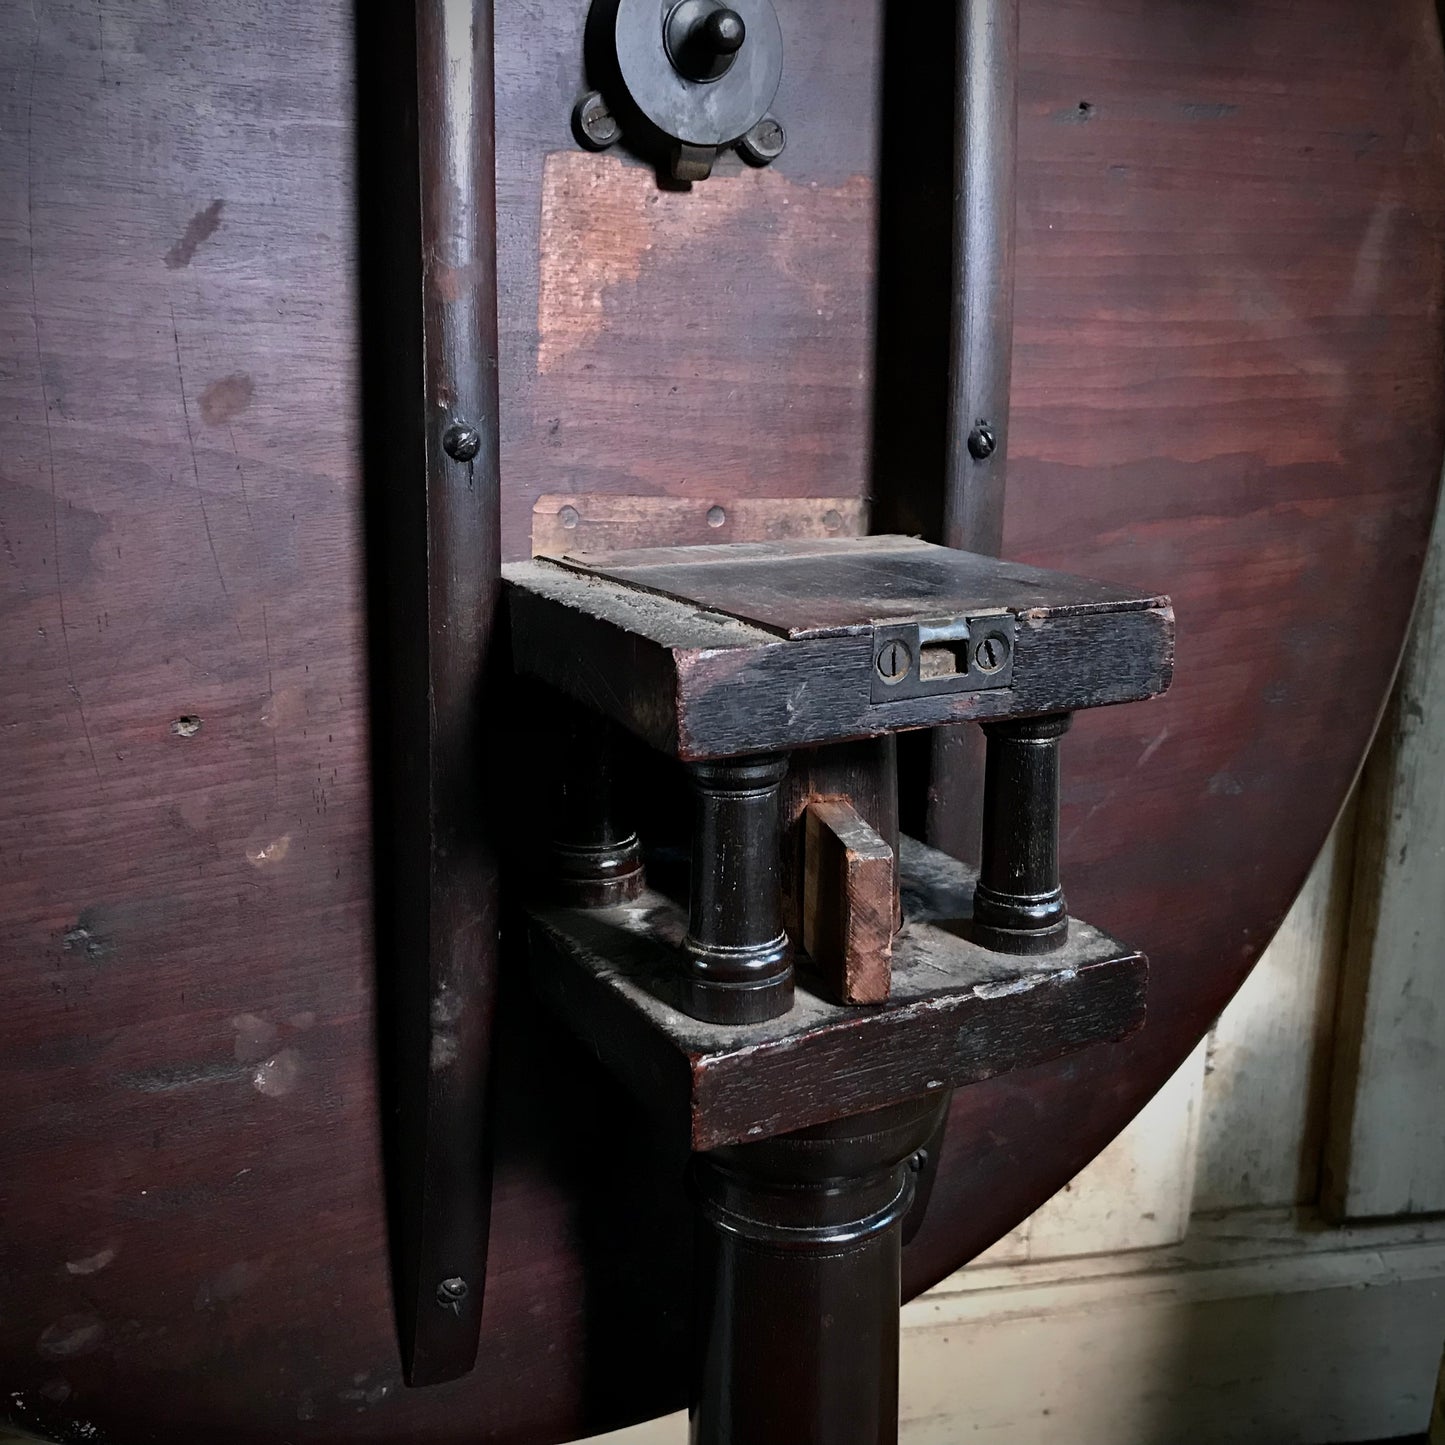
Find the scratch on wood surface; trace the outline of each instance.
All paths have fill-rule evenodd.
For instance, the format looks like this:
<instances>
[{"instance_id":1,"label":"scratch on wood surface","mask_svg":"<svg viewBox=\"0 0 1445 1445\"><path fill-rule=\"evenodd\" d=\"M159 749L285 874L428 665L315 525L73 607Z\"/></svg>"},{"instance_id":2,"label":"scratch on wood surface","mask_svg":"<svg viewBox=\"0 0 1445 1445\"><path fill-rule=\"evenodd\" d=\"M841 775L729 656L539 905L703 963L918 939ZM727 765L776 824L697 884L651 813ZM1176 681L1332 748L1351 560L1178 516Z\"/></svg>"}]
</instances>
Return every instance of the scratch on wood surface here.
<instances>
[{"instance_id":1,"label":"scratch on wood surface","mask_svg":"<svg viewBox=\"0 0 1445 1445\"><path fill-rule=\"evenodd\" d=\"M255 394L254 380L248 373L238 372L225 377L207 387L201 395L202 416L208 425L224 425L235 464L240 496L245 514L256 576L264 582L264 555L257 532L243 463L232 421L250 406ZM268 613L263 587L259 606L265 655L268 699L275 698L274 665ZM272 726L271 737L273 796L279 796L279 740ZM210 337L203 335L207 356L211 358ZM270 724L263 710L262 722Z\"/></svg>"},{"instance_id":2,"label":"scratch on wood surface","mask_svg":"<svg viewBox=\"0 0 1445 1445\"><path fill-rule=\"evenodd\" d=\"M104 787L86 715L84 701L77 683L70 645L60 561L59 512L52 425L50 419L50 400L45 376L40 331L38 292L35 262L34 213L34 107L35 73L38 61L39 32L38 25L32 44L27 103L27 134L26 187L28 268L32 307L31 313L38 381L40 388L45 429L51 505L52 558L69 690L76 699L77 709L92 767L103 792Z\"/></svg>"},{"instance_id":3,"label":"scratch on wood surface","mask_svg":"<svg viewBox=\"0 0 1445 1445\"><path fill-rule=\"evenodd\" d=\"M1144 749L1135 765L1136 769L1145 765L1168 738L1170 730L1166 725L1159 732L1147 745Z\"/></svg>"},{"instance_id":4,"label":"scratch on wood surface","mask_svg":"<svg viewBox=\"0 0 1445 1445\"><path fill-rule=\"evenodd\" d=\"M229 600L230 594L216 549L205 500L205 495L199 474L198 460L190 417L181 357L177 324L173 302L170 309L179 390L194 479L206 537L223 595ZM239 621L236 632L240 633Z\"/></svg>"},{"instance_id":5,"label":"scratch on wood surface","mask_svg":"<svg viewBox=\"0 0 1445 1445\"><path fill-rule=\"evenodd\" d=\"M114 1083L124 1089L151 1094L169 1093L199 1086L233 1081L245 1076L248 1071L244 1066L227 1060L207 1060L125 1072L115 1076Z\"/></svg>"}]
</instances>

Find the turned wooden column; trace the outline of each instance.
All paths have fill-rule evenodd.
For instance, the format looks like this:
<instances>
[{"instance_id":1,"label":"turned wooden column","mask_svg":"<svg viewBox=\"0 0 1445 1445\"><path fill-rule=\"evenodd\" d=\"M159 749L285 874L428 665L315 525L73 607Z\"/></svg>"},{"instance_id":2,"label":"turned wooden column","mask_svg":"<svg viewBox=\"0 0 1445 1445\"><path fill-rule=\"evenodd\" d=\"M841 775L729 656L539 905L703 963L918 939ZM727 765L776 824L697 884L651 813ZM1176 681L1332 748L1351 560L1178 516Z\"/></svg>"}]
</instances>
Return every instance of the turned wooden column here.
<instances>
[{"instance_id":1,"label":"turned wooden column","mask_svg":"<svg viewBox=\"0 0 1445 1445\"><path fill-rule=\"evenodd\" d=\"M578 712L559 729L560 739L556 752L563 766L550 825L552 874L549 882L560 903L577 907L605 907L637 898L644 879L639 839L627 818L619 784L617 751L612 724L594 714Z\"/></svg>"},{"instance_id":2,"label":"turned wooden column","mask_svg":"<svg viewBox=\"0 0 1445 1445\"><path fill-rule=\"evenodd\" d=\"M696 1155L691 1178L699 1210L694 1358L690 1400L691 1441L697 1445L890 1445L897 1441L901 1223L914 1197L913 1155L933 1136L946 1102L932 1095L759 1142Z\"/></svg>"},{"instance_id":3,"label":"turned wooden column","mask_svg":"<svg viewBox=\"0 0 1445 1445\"><path fill-rule=\"evenodd\" d=\"M684 945L686 959L682 1007L695 1017L714 1023L740 1024L776 1018L791 1008L794 988L790 945L783 918L781 882L779 788L788 766L785 756L764 755L691 764L689 770L696 796L691 873L689 923Z\"/></svg>"},{"instance_id":4,"label":"turned wooden column","mask_svg":"<svg viewBox=\"0 0 1445 1445\"><path fill-rule=\"evenodd\" d=\"M1065 942L1068 929L1067 908L1059 876L1058 849L1059 803L1059 744L1072 719L1065 713L983 724L987 741L981 867L974 900L972 936L984 946L1005 953L1032 954L1050 951Z\"/></svg>"}]
</instances>

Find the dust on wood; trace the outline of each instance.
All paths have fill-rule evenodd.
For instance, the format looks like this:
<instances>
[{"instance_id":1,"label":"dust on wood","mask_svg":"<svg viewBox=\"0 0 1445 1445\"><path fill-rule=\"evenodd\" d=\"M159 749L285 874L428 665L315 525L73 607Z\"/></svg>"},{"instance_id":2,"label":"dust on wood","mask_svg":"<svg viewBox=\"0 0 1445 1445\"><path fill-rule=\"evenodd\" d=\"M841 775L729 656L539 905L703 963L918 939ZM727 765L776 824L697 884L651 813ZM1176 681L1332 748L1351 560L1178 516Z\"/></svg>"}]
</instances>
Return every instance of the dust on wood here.
<instances>
[{"instance_id":1,"label":"dust on wood","mask_svg":"<svg viewBox=\"0 0 1445 1445\"><path fill-rule=\"evenodd\" d=\"M849 243L853 266L839 266L839 236L852 242L860 213L866 212L873 188L870 178L856 175L837 187L801 186L779 171L753 170L714 176L707 184L680 191L661 189L652 170L625 163L618 157L569 149L546 156L542 193L537 369L542 375L563 365L573 353L589 346L618 314L640 302L644 312L649 298L632 290L647 272L666 296L668 273L687 275L701 267L713 280L712 288L677 291L666 297L666 308L694 310L700 326L720 307L735 310L751 304L744 288L717 279L777 271L801 288L817 320L825 324L840 348L836 359L840 374L863 371L868 337L863 326L851 326L840 336L835 313L852 318L857 306L851 285L870 260ZM768 226L767 261L759 261L758 225Z\"/></svg>"}]
</instances>

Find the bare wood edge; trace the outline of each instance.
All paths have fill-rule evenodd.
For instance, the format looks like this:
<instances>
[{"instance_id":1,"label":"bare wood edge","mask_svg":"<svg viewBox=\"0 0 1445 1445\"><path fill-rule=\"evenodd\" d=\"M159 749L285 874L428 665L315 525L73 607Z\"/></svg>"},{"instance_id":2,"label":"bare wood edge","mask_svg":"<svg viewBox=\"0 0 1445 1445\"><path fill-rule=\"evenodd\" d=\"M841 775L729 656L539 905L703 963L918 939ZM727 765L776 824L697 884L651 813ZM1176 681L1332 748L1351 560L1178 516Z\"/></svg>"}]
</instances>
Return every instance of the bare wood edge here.
<instances>
[{"instance_id":1,"label":"bare wood edge","mask_svg":"<svg viewBox=\"0 0 1445 1445\"><path fill-rule=\"evenodd\" d=\"M821 798L810 801L805 811L802 925L803 947L829 990L844 1004L875 1004L885 1002L890 992L896 860L892 849L845 798Z\"/></svg>"},{"instance_id":2,"label":"bare wood edge","mask_svg":"<svg viewBox=\"0 0 1445 1445\"><path fill-rule=\"evenodd\" d=\"M687 498L668 496L551 493L540 496L532 507L532 556L556 557L649 547L856 537L868 531L868 501L858 497L727 498Z\"/></svg>"}]
</instances>

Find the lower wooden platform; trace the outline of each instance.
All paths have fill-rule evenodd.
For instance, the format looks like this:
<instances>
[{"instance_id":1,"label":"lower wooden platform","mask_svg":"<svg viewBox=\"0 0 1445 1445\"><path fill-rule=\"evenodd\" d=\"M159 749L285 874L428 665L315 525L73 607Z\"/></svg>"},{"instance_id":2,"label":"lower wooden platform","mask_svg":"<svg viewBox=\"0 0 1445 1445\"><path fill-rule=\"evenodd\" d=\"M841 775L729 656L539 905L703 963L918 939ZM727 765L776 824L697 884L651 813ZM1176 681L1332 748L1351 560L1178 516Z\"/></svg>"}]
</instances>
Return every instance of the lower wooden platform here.
<instances>
[{"instance_id":1,"label":"lower wooden platform","mask_svg":"<svg viewBox=\"0 0 1445 1445\"><path fill-rule=\"evenodd\" d=\"M696 1151L756 1140L926 1093L958 1087L1124 1037L1144 1023L1147 959L1085 923L1072 919L1067 943L1053 953L1023 958L990 952L969 941L962 930L971 912L973 875L952 858L905 838L900 859L905 923L894 944L892 994L883 1005L839 1006L811 988L802 957L796 1002L787 1016L764 1023L732 1027L701 1022L680 1011L669 999L687 913L672 900L649 890L633 903L602 909L542 909L531 914L532 976L536 988L602 1062Z\"/></svg>"}]
</instances>

